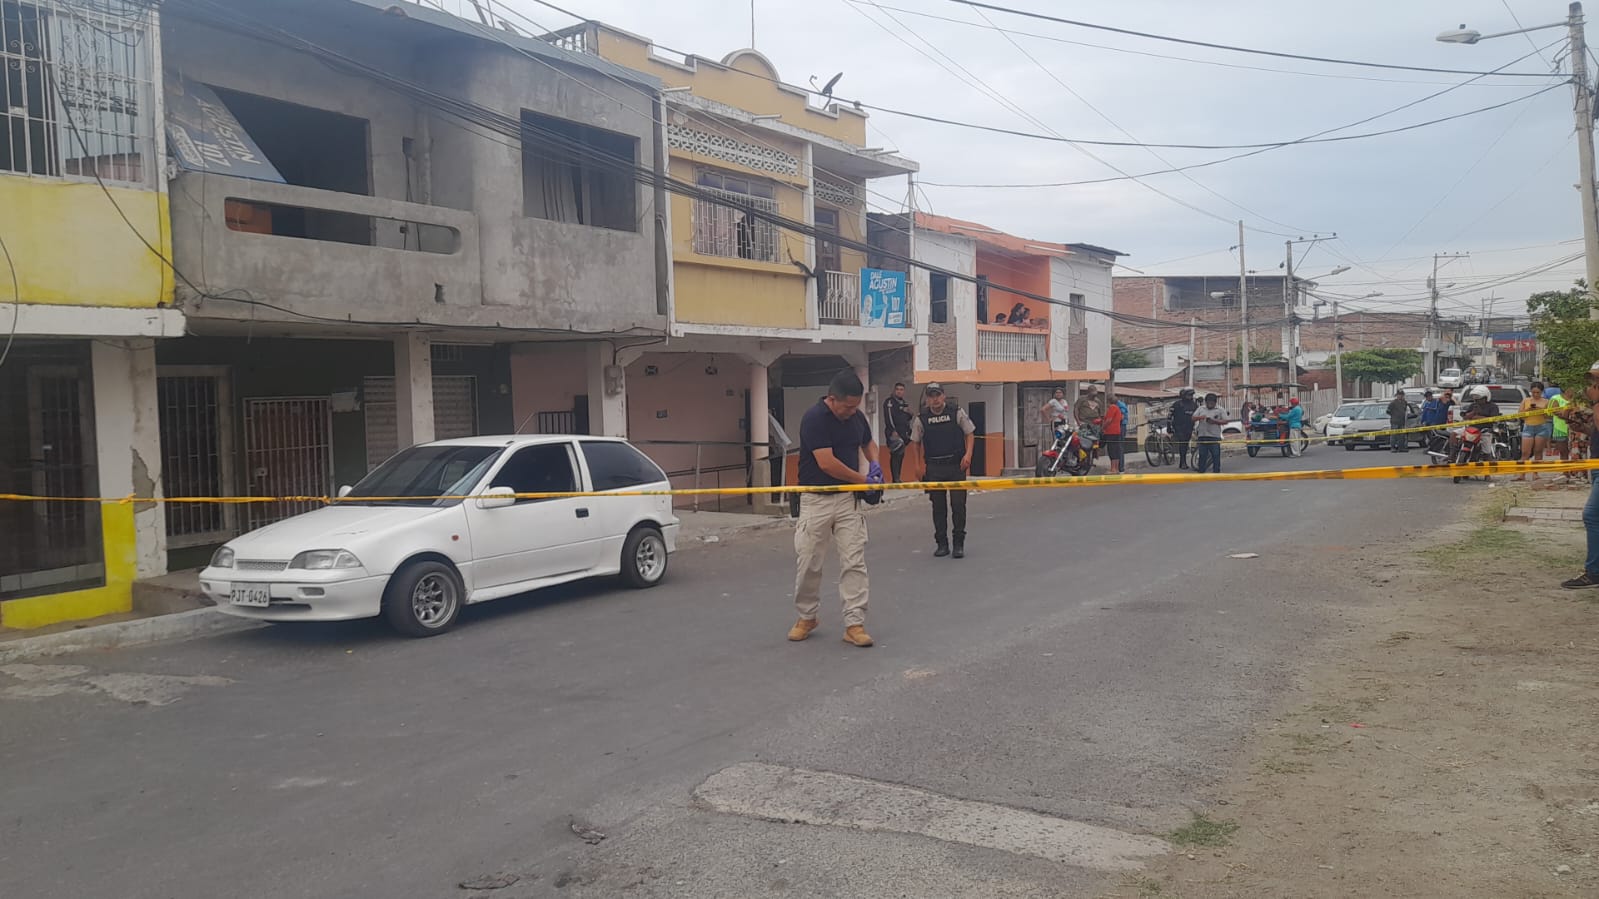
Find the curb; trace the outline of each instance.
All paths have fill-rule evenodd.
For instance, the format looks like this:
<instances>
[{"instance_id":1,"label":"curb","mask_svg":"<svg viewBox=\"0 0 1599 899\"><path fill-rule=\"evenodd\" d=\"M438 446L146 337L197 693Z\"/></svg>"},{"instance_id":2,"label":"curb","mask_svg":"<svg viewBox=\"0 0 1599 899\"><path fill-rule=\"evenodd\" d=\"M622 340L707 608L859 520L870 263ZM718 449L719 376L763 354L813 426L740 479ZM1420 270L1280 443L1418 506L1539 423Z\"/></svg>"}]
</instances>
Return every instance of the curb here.
<instances>
[{"instance_id":1,"label":"curb","mask_svg":"<svg viewBox=\"0 0 1599 899\"><path fill-rule=\"evenodd\" d=\"M13 640L0 644L0 664L94 650L107 650L159 642L217 635L232 632L265 627L267 623L231 616L210 607L130 621L109 623L81 629Z\"/></svg>"}]
</instances>

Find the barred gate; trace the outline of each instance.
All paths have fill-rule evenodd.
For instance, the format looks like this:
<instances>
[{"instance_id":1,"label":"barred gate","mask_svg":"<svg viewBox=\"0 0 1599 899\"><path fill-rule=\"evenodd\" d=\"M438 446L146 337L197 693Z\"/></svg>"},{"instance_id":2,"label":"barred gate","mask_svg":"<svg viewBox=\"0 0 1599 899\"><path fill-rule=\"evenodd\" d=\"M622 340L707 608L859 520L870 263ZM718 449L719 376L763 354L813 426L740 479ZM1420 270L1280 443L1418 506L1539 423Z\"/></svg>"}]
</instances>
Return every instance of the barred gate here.
<instances>
[{"instance_id":1,"label":"barred gate","mask_svg":"<svg viewBox=\"0 0 1599 899\"><path fill-rule=\"evenodd\" d=\"M244 400L245 461L247 472L247 495L256 497L326 497L332 490L331 405L328 397L290 397L286 398L254 398ZM321 507L321 502L307 499L250 504L246 506L249 530Z\"/></svg>"},{"instance_id":2,"label":"barred gate","mask_svg":"<svg viewBox=\"0 0 1599 899\"><path fill-rule=\"evenodd\" d=\"M234 495L234 454L233 411L227 367L217 366L162 366L158 371L157 385L162 456L163 493L172 497L220 497ZM178 548L219 543L238 533L234 505L205 503L168 503L164 508L169 547Z\"/></svg>"}]
</instances>

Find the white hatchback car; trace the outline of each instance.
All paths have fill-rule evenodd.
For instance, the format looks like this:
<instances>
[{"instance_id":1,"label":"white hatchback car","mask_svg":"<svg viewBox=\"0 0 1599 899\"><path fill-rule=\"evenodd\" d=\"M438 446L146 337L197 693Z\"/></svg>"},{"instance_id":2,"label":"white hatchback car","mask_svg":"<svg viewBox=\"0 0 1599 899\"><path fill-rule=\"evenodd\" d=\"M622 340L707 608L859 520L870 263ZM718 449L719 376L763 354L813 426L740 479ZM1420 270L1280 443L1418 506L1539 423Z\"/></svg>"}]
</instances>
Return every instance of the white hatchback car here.
<instances>
[{"instance_id":1,"label":"white hatchback car","mask_svg":"<svg viewBox=\"0 0 1599 899\"><path fill-rule=\"evenodd\" d=\"M295 516L240 536L219 548L200 576L202 589L225 613L271 621L327 621L384 616L398 631L415 637L443 633L455 623L462 606L590 577L618 575L633 588L652 587L664 577L680 524L669 496L636 496L518 499L514 494L669 489L668 478L654 462L622 439L542 435L463 438L413 446L393 456L326 508Z\"/></svg>"}]
</instances>

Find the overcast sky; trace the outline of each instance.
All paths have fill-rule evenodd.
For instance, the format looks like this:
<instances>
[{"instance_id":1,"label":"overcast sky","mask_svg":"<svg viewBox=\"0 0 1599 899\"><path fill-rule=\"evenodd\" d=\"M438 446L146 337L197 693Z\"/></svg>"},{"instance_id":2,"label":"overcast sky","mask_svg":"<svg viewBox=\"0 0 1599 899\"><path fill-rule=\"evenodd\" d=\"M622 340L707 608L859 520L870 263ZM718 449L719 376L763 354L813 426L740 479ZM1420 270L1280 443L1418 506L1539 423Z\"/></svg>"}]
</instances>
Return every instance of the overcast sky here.
<instances>
[{"instance_id":1,"label":"overcast sky","mask_svg":"<svg viewBox=\"0 0 1599 899\"><path fill-rule=\"evenodd\" d=\"M1340 235L1308 251L1296 271L1312 278L1349 263L1352 271L1324 280L1323 288L1353 296L1383 291L1356 307L1420 308L1434 251L1472 254L1443 268L1448 312L1477 311L1482 297L1497 293L1499 313L1520 312L1528 292L1566 286L1582 271L1581 260L1490 290L1486 282L1579 253L1581 236L1570 89L1563 85L1533 99L1448 123L1377 138L1285 148L1191 172L1087 186L997 189L937 185L1075 181L1146 172L1228 156L1234 151L1092 148L1100 163L1067 144L998 135L872 113L869 140L920 162L924 210L975 220L1029 238L1102 244L1128 253L1125 264L1151 273L1235 275L1238 218L1246 221L1246 264L1263 273L1280 271L1285 236ZM1172 143L1233 144L1291 140L1357 121L1468 80L1470 76L1347 67L1190 47L974 9L945 0L756 0L755 47L772 59L783 79L801 86L843 72L836 94L869 103L1005 128L1083 138ZM1505 71L1545 72L1566 47L1564 28L1499 38L1471 46L1438 44L1436 33L1463 23L1486 33L1538 25L1562 21L1567 5L1559 0L1217 0L1154 0L1113 4L1083 0L994 0L999 5L1192 39L1327 57L1486 72L1546 46ZM750 43L750 0L558 0L558 5L681 50L716 59ZM1404 126L1510 100L1557 82L1554 78L1487 78L1342 134ZM531 0L508 0L536 23L554 29L575 21ZM905 192L902 178L872 185L898 200Z\"/></svg>"}]
</instances>

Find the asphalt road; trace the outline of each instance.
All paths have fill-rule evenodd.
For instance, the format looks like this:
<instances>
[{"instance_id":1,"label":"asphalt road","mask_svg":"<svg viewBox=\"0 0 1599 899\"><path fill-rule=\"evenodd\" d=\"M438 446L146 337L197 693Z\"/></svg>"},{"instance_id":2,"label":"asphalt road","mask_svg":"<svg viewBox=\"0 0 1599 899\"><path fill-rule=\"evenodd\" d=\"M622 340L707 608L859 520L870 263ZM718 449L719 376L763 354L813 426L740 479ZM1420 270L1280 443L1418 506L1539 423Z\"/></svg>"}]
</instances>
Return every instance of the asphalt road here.
<instances>
[{"instance_id":1,"label":"asphalt road","mask_svg":"<svg viewBox=\"0 0 1599 899\"><path fill-rule=\"evenodd\" d=\"M470 608L457 632L424 641L397 639L377 623L270 628L163 646L0 667L0 882L24 897L700 897L1091 896L1137 854L1200 808L1316 639L1339 625L1317 604L1313 572L1353 547L1426 527L1469 488L1433 481L1254 483L975 494L967 560L933 559L925 501L910 500L871 516L871 650L843 645L835 596L825 595L821 630L808 643L790 644L791 532L761 531L679 553L664 587L641 593L595 584ZM1226 458L1231 469L1388 464L1390 454L1316 448L1303 460Z\"/></svg>"}]
</instances>

